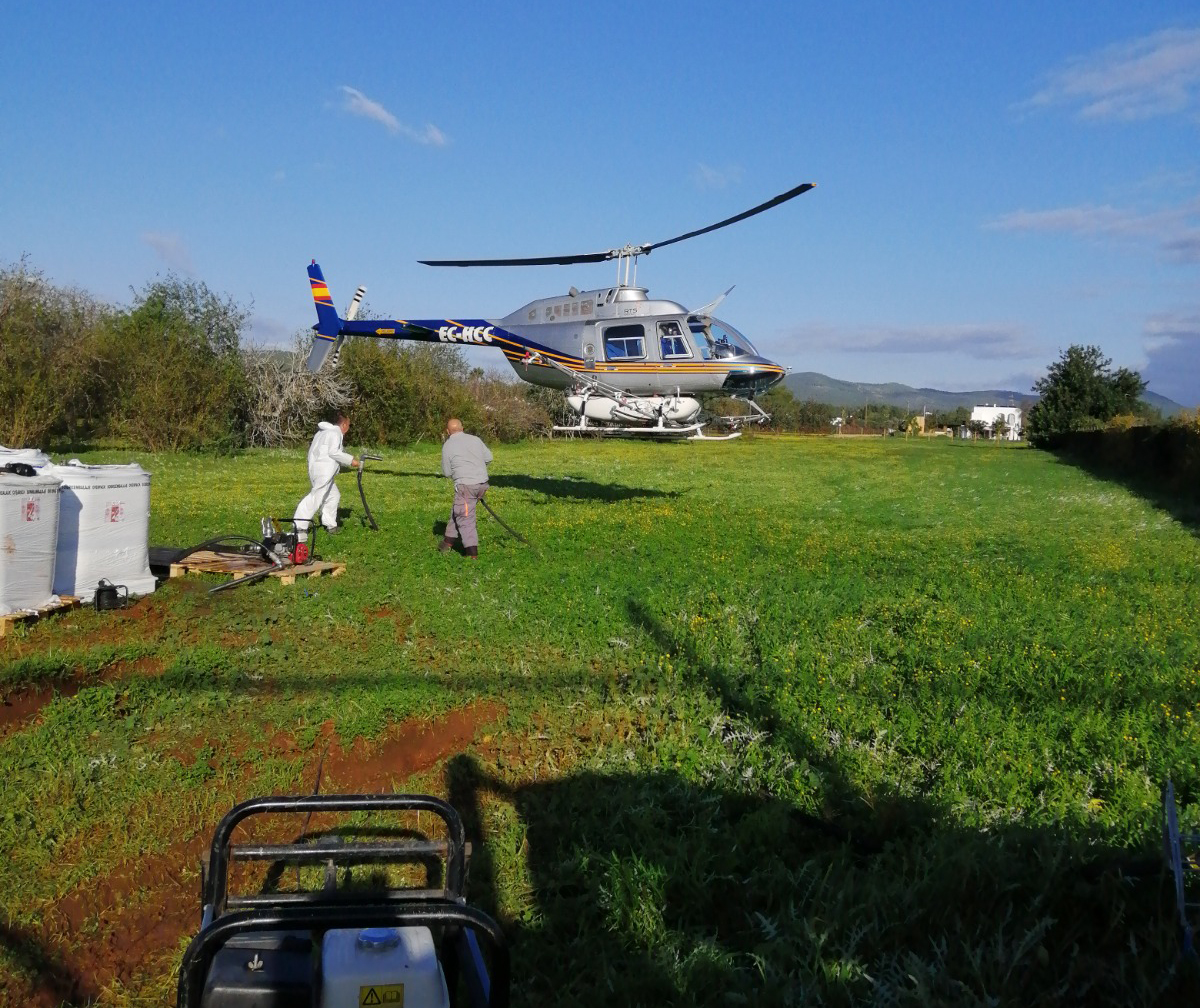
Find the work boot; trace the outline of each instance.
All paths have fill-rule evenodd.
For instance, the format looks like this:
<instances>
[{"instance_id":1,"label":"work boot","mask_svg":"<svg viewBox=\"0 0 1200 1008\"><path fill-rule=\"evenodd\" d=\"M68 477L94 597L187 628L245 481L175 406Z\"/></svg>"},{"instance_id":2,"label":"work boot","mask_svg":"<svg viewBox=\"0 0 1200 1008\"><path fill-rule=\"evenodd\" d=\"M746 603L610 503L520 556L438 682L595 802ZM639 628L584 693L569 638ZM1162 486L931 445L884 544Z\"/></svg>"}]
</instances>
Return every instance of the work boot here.
<instances>
[{"instance_id":1,"label":"work boot","mask_svg":"<svg viewBox=\"0 0 1200 1008\"><path fill-rule=\"evenodd\" d=\"M341 530L336 526L334 527L324 527L323 531L330 536L335 536L340 534Z\"/></svg>"},{"instance_id":2,"label":"work boot","mask_svg":"<svg viewBox=\"0 0 1200 1008\"><path fill-rule=\"evenodd\" d=\"M469 547L465 547L464 552L465 556L471 559L478 559L478 546L471 546Z\"/></svg>"},{"instance_id":3,"label":"work boot","mask_svg":"<svg viewBox=\"0 0 1200 1008\"><path fill-rule=\"evenodd\" d=\"M444 536L437 548L439 553L443 553L452 549L454 545L454 541Z\"/></svg>"}]
</instances>

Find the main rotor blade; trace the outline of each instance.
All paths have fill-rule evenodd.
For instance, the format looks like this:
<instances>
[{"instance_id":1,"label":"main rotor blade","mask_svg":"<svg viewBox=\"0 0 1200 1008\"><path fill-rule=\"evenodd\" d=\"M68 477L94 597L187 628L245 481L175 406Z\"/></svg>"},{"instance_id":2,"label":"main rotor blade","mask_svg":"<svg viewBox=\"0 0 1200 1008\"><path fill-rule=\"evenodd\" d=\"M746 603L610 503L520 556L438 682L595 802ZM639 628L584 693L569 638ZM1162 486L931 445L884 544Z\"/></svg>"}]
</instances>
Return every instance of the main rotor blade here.
<instances>
[{"instance_id":1,"label":"main rotor blade","mask_svg":"<svg viewBox=\"0 0 1200 1008\"><path fill-rule=\"evenodd\" d=\"M610 250L604 252L564 256L475 260L420 260L420 264L435 266L465 267L480 266L507 266L566 265L607 261L624 254L647 254L654 249L670 245L733 224L779 205L815 187L813 183L804 183L749 210L709 226L657 243Z\"/></svg>"},{"instance_id":2,"label":"main rotor blade","mask_svg":"<svg viewBox=\"0 0 1200 1008\"><path fill-rule=\"evenodd\" d=\"M477 266L514 266L537 265L566 265L579 263L600 262L612 258L615 253L605 252L591 254L557 257L524 258L477 260L417 261L421 264L433 266L454 266L458 267Z\"/></svg>"},{"instance_id":3,"label":"main rotor blade","mask_svg":"<svg viewBox=\"0 0 1200 1008\"><path fill-rule=\"evenodd\" d=\"M655 249L663 247L706 233L722 228L750 217L779 205L815 187L813 183L805 183L790 190L749 210L704 228L686 233L668 240L652 244L645 249L647 253Z\"/></svg>"}]
</instances>

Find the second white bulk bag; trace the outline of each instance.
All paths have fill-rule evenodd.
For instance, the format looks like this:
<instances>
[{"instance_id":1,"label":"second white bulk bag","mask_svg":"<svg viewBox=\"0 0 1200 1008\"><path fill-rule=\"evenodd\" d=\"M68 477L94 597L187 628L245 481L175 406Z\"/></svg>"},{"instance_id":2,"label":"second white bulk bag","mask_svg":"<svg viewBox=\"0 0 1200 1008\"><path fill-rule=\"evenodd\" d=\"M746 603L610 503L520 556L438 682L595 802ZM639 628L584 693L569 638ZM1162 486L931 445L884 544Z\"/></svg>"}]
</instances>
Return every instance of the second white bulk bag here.
<instances>
[{"instance_id":1,"label":"second white bulk bag","mask_svg":"<svg viewBox=\"0 0 1200 1008\"><path fill-rule=\"evenodd\" d=\"M149 568L148 545L150 475L136 463L121 465L87 465L73 459L69 464L47 466L42 471L61 479L59 526L53 590L60 595L73 595L90 603L102 578L115 585L124 585L131 596L154 592L156 581Z\"/></svg>"}]
</instances>

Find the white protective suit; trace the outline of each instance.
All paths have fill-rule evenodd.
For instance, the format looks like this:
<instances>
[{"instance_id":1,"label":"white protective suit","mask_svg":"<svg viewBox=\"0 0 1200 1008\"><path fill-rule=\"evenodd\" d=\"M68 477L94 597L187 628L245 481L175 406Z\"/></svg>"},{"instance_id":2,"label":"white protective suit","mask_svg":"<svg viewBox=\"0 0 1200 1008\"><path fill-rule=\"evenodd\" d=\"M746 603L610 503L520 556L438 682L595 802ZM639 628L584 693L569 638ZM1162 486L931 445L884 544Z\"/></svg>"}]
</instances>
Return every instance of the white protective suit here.
<instances>
[{"instance_id":1,"label":"white protective suit","mask_svg":"<svg viewBox=\"0 0 1200 1008\"><path fill-rule=\"evenodd\" d=\"M319 510L321 522L325 529L335 529L337 522L337 511L340 500L340 491L336 485L335 478L342 466L350 467L354 457L343 450L343 433L339 425L323 421L319 423L317 432L309 448L307 459L311 490L298 504L294 514L300 541L306 541L311 521Z\"/></svg>"}]
</instances>

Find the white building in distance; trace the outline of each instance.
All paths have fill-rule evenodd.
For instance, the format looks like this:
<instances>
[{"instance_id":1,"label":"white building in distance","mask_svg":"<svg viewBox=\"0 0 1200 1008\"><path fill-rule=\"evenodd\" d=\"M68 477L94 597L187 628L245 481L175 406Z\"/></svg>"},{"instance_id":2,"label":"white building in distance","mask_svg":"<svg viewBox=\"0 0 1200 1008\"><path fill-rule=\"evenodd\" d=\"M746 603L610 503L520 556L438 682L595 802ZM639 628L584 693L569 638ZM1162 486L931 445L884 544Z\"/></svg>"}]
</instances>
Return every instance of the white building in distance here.
<instances>
[{"instance_id":1,"label":"white building in distance","mask_svg":"<svg viewBox=\"0 0 1200 1008\"><path fill-rule=\"evenodd\" d=\"M1003 436L1004 440L1019 441L1023 422L1021 409L1015 406L975 405L972 410L970 420L983 422L990 431L994 432L996 419L1002 419L1007 428Z\"/></svg>"}]
</instances>

